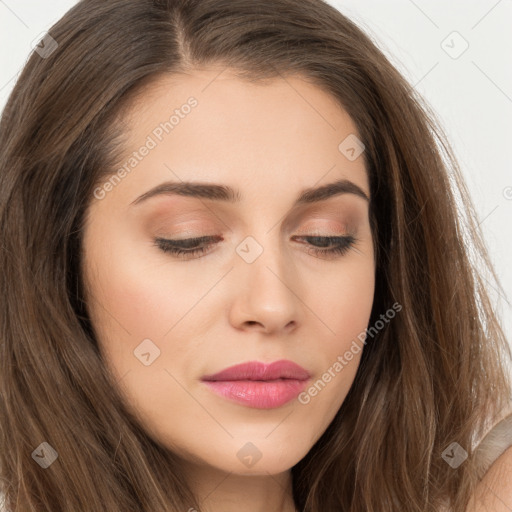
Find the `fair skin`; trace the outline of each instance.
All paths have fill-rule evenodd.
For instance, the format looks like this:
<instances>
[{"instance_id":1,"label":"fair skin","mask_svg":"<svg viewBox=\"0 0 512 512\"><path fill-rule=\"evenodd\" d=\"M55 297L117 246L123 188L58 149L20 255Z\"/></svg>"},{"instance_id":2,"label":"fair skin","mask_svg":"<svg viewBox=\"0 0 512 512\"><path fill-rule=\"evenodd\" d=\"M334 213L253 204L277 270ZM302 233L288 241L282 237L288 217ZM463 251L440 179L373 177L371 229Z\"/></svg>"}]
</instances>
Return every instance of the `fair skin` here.
<instances>
[{"instance_id":1,"label":"fair skin","mask_svg":"<svg viewBox=\"0 0 512 512\"><path fill-rule=\"evenodd\" d=\"M293 512L291 468L302 459L325 431L345 399L356 374L362 349L307 404L295 399L274 409L257 409L223 398L206 387L200 377L246 361L270 362L285 359L297 363L310 373L309 386L317 382L368 326L373 301L375 264L369 220L369 201L353 192L338 193L312 203L294 204L301 191L347 179L370 198L369 184L362 156L350 161L337 147L349 134L359 135L350 117L327 93L297 77L278 78L262 85L241 80L225 69L214 67L157 79L132 106L127 121L126 159L146 142L148 136L192 95L198 103L108 194L91 202L83 235L84 267L88 308L103 356L127 402L151 437L180 456L186 478L205 512ZM163 194L132 204L137 198L159 184L170 180L221 184L238 190L242 198L237 202ZM220 236L203 254L181 257L166 253L154 244L154 238L183 239L204 236ZM326 247L303 236L339 237L351 234L357 239L343 254L312 253ZM133 353L145 338L161 352L148 366ZM250 264L236 249L249 236L257 242L240 246L251 252L264 249ZM249 468L237 455L242 448L261 458Z\"/></svg>"},{"instance_id":2,"label":"fair skin","mask_svg":"<svg viewBox=\"0 0 512 512\"><path fill-rule=\"evenodd\" d=\"M512 512L512 447L510 447L496 460L486 473L479 483L474 496L471 499L467 508L467 512Z\"/></svg>"}]
</instances>

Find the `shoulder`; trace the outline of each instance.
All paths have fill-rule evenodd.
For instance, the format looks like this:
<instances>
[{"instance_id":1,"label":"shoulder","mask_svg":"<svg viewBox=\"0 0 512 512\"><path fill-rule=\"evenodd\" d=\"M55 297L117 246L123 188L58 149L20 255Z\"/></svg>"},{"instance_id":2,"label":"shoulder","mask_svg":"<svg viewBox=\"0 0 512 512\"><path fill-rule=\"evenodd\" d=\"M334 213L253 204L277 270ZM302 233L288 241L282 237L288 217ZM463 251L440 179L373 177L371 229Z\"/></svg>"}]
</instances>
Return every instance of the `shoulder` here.
<instances>
[{"instance_id":1,"label":"shoulder","mask_svg":"<svg viewBox=\"0 0 512 512\"><path fill-rule=\"evenodd\" d=\"M475 458L477 474L479 479L483 477L493 464L508 448L512 446L512 411L508 410L506 416L501 418L487 433L477 446L475 452Z\"/></svg>"},{"instance_id":2,"label":"shoulder","mask_svg":"<svg viewBox=\"0 0 512 512\"><path fill-rule=\"evenodd\" d=\"M488 470L478 485L474 496L470 502L466 512L510 512L512 509L512 446L509 446L495 461Z\"/></svg>"}]
</instances>

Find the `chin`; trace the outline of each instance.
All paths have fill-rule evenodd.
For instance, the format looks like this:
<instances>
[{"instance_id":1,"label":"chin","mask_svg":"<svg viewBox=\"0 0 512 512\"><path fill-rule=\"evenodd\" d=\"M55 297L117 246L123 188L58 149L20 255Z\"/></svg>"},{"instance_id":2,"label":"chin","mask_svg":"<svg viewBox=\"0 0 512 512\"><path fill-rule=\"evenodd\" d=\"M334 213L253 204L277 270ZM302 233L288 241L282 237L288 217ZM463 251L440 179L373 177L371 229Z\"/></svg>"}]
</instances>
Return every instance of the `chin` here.
<instances>
[{"instance_id":1,"label":"chin","mask_svg":"<svg viewBox=\"0 0 512 512\"><path fill-rule=\"evenodd\" d=\"M287 444L280 442L274 444L266 440L244 441L235 441L235 448L228 447L221 453L216 452L210 461L204 461L223 471L229 472L240 475L261 476L276 475L288 471L295 465L306 455L310 448L309 446L301 450L292 440Z\"/></svg>"}]
</instances>

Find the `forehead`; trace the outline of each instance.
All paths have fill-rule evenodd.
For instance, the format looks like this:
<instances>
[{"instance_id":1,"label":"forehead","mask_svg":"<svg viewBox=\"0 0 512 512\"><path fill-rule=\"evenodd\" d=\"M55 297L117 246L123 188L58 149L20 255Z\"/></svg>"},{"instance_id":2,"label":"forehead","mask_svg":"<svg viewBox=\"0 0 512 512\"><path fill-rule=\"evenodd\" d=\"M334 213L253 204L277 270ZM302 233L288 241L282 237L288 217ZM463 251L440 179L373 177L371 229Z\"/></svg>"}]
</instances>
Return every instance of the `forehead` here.
<instances>
[{"instance_id":1,"label":"forehead","mask_svg":"<svg viewBox=\"0 0 512 512\"><path fill-rule=\"evenodd\" d=\"M344 178L352 180L369 195L369 190L363 156L355 159L348 159L339 146L348 138L359 135L351 118L331 95L299 76L285 76L262 82L253 82L237 77L232 70L220 68L209 68L181 74L163 75L140 90L127 109L124 121L127 137L123 159L118 166L128 163L130 157L138 159L121 187L127 200L149 188L169 179L189 181L223 182L242 191L244 195L271 193L269 186L275 191L298 190ZM143 157L132 155L145 146L150 147Z\"/></svg>"}]
</instances>

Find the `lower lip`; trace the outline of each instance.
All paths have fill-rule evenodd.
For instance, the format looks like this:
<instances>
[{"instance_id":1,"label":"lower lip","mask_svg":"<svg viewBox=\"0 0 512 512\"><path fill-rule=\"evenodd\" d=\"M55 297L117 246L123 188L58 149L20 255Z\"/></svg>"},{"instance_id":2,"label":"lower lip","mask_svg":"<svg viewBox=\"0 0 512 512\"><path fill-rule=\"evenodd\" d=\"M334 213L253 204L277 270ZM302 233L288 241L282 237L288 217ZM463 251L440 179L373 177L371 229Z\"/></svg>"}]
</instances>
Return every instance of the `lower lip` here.
<instances>
[{"instance_id":1,"label":"lower lip","mask_svg":"<svg viewBox=\"0 0 512 512\"><path fill-rule=\"evenodd\" d=\"M277 408L293 400L305 388L307 381L303 380L285 379L272 381L203 381L212 391L219 395L246 406L261 409L270 409Z\"/></svg>"}]
</instances>

